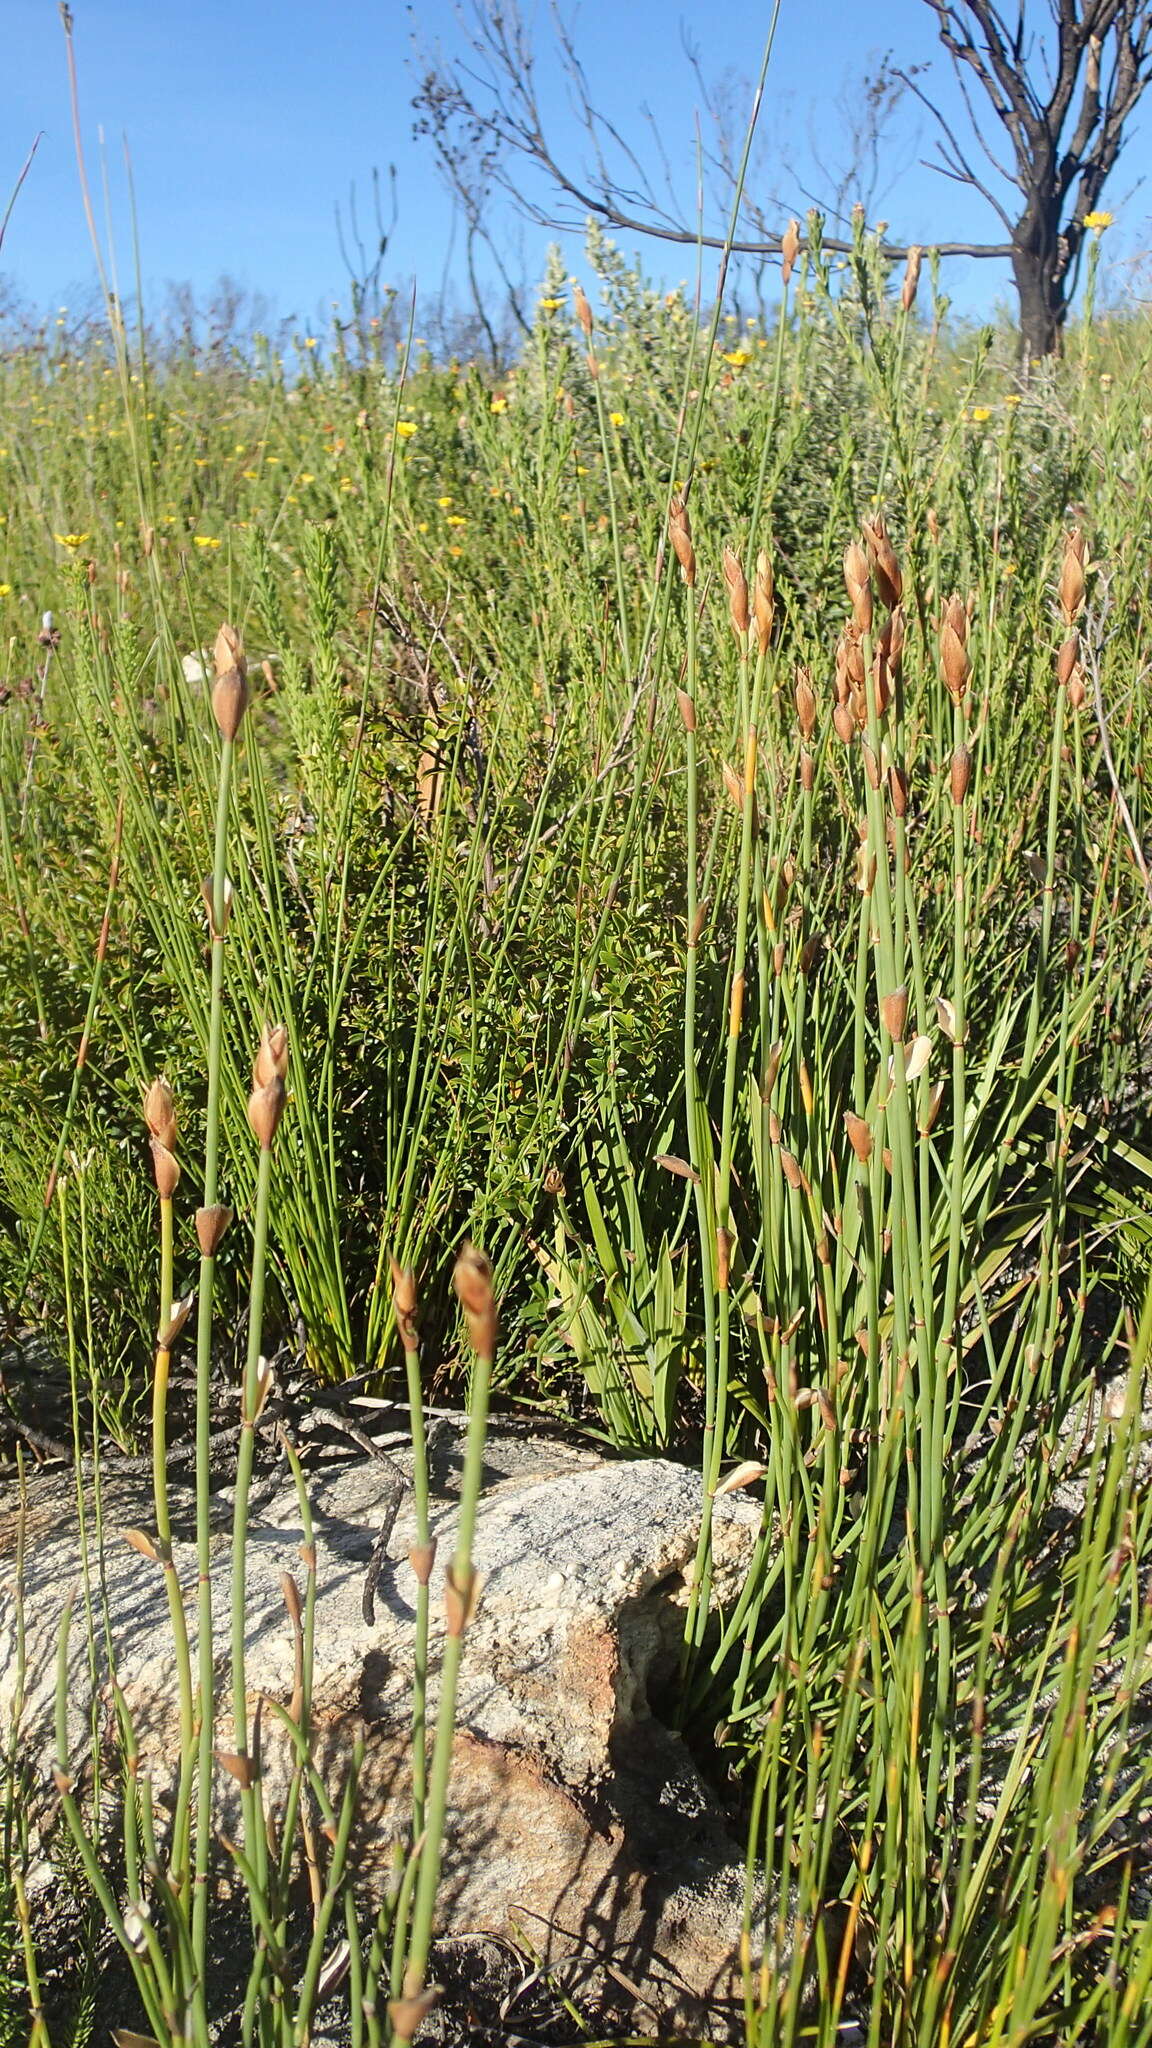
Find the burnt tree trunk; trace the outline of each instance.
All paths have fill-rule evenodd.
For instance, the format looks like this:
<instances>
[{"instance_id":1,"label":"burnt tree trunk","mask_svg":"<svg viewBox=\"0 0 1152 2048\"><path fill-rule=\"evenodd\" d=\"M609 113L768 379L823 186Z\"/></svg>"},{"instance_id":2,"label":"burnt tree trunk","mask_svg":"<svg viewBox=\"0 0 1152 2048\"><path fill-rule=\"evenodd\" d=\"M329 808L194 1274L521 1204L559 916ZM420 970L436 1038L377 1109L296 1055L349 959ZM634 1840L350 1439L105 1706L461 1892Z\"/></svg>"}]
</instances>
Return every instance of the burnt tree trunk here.
<instances>
[{"instance_id":1,"label":"burnt tree trunk","mask_svg":"<svg viewBox=\"0 0 1152 2048\"><path fill-rule=\"evenodd\" d=\"M1020 310L1020 351L1024 364L1061 353L1067 305L1064 294L1064 281L1055 258L1045 252L1017 244L1013 247L1012 266Z\"/></svg>"},{"instance_id":2,"label":"burnt tree trunk","mask_svg":"<svg viewBox=\"0 0 1152 2048\"><path fill-rule=\"evenodd\" d=\"M1012 268L1019 299L1021 359L1025 367L1032 361L1061 353L1064 326L1068 308L1067 293L1072 252L1068 237L1060 231L1060 201L1056 194L1052 163L1041 153L1036 166L1036 185L1023 212L1012 230Z\"/></svg>"}]
</instances>

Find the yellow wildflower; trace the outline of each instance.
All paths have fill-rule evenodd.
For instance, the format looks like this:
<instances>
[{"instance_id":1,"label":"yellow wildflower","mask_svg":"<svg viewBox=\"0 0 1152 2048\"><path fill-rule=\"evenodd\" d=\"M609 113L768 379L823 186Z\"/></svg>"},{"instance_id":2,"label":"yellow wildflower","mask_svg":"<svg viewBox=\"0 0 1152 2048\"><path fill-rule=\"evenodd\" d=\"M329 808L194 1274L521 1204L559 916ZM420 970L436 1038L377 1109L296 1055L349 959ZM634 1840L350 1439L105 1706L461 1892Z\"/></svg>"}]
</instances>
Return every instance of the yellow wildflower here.
<instances>
[{"instance_id":1,"label":"yellow wildflower","mask_svg":"<svg viewBox=\"0 0 1152 2048\"><path fill-rule=\"evenodd\" d=\"M724 361L736 368L743 368L752 360L751 351L741 348L726 352L722 352Z\"/></svg>"},{"instance_id":2,"label":"yellow wildflower","mask_svg":"<svg viewBox=\"0 0 1152 2048\"><path fill-rule=\"evenodd\" d=\"M1083 216L1083 227L1100 233L1113 224L1115 215L1108 211L1091 211Z\"/></svg>"},{"instance_id":3,"label":"yellow wildflower","mask_svg":"<svg viewBox=\"0 0 1152 2048\"><path fill-rule=\"evenodd\" d=\"M565 302L563 297L545 297L538 302L538 310L549 311L557 310L563 307Z\"/></svg>"},{"instance_id":4,"label":"yellow wildflower","mask_svg":"<svg viewBox=\"0 0 1152 2048\"><path fill-rule=\"evenodd\" d=\"M218 549L221 544L220 539L204 535L196 534L193 538L194 544L201 549Z\"/></svg>"},{"instance_id":5,"label":"yellow wildflower","mask_svg":"<svg viewBox=\"0 0 1152 2048\"><path fill-rule=\"evenodd\" d=\"M468 523L466 517L460 515L450 514L446 521L447 526L458 528L465 526Z\"/></svg>"},{"instance_id":6,"label":"yellow wildflower","mask_svg":"<svg viewBox=\"0 0 1152 2048\"><path fill-rule=\"evenodd\" d=\"M12 594L12 586L8 583L0 583L0 597L6 597Z\"/></svg>"},{"instance_id":7,"label":"yellow wildflower","mask_svg":"<svg viewBox=\"0 0 1152 2048\"><path fill-rule=\"evenodd\" d=\"M301 485L306 485L315 480L313 474L308 472L301 472L298 480Z\"/></svg>"},{"instance_id":8,"label":"yellow wildflower","mask_svg":"<svg viewBox=\"0 0 1152 2048\"><path fill-rule=\"evenodd\" d=\"M609 414L610 423L615 427L620 428L624 423L624 416L622 412L614 411Z\"/></svg>"},{"instance_id":9,"label":"yellow wildflower","mask_svg":"<svg viewBox=\"0 0 1152 2048\"><path fill-rule=\"evenodd\" d=\"M401 420L396 423L395 433L400 439L408 439L417 432L417 422Z\"/></svg>"},{"instance_id":10,"label":"yellow wildflower","mask_svg":"<svg viewBox=\"0 0 1152 2048\"><path fill-rule=\"evenodd\" d=\"M76 550L91 538L88 532L78 534L55 534L56 541L61 545L71 550Z\"/></svg>"},{"instance_id":11,"label":"yellow wildflower","mask_svg":"<svg viewBox=\"0 0 1152 2048\"><path fill-rule=\"evenodd\" d=\"M313 350L317 347L317 338L309 336L304 339L304 345L306 349Z\"/></svg>"},{"instance_id":12,"label":"yellow wildflower","mask_svg":"<svg viewBox=\"0 0 1152 2048\"><path fill-rule=\"evenodd\" d=\"M493 394L490 400L490 410L494 413L503 413L507 408L507 397L501 394Z\"/></svg>"},{"instance_id":13,"label":"yellow wildflower","mask_svg":"<svg viewBox=\"0 0 1152 2048\"><path fill-rule=\"evenodd\" d=\"M440 509L446 510L453 505L455 499L450 495L443 495L437 498L437 504Z\"/></svg>"},{"instance_id":14,"label":"yellow wildflower","mask_svg":"<svg viewBox=\"0 0 1152 2048\"><path fill-rule=\"evenodd\" d=\"M973 422L981 424L986 423L991 417L991 408L984 406L977 406L972 409L971 417Z\"/></svg>"},{"instance_id":15,"label":"yellow wildflower","mask_svg":"<svg viewBox=\"0 0 1152 2048\"><path fill-rule=\"evenodd\" d=\"M1021 402L1021 394L1016 392L1012 392L1004 394L1003 403L1007 406L1017 407Z\"/></svg>"}]
</instances>

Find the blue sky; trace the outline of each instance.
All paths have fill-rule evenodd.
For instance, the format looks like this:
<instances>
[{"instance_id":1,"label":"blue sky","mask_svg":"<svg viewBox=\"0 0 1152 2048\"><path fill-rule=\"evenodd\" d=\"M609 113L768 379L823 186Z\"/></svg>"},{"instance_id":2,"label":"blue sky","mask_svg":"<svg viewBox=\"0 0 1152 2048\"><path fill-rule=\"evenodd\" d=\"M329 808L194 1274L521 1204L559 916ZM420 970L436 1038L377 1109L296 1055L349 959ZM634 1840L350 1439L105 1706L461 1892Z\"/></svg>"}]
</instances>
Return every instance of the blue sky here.
<instances>
[{"instance_id":1,"label":"blue sky","mask_svg":"<svg viewBox=\"0 0 1152 2048\"><path fill-rule=\"evenodd\" d=\"M459 261L451 208L425 146L412 139L412 33L450 53L463 46L451 0L326 6L314 0L196 0L76 0L75 40L88 168L100 196L100 130L123 270L130 254L122 143L131 149L147 296L155 302L168 281L188 282L205 294L223 272L308 328L346 286L333 215L354 184L365 203L373 166L395 165L400 214L384 268L391 284L434 294ZM0 97L0 206L37 131L44 137L0 254L0 272L22 297L43 308L76 302L94 277L73 155L63 36L55 0L6 0ZM643 140L645 110L685 169L684 190L692 199L693 123L700 92L682 50L682 37L695 43L710 78L756 72L768 11L733 0L724 8L693 3L677 15L664 0L587 0L574 16L576 41L596 99L626 135ZM954 107L947 68L925 0L887 0L879 44L863 9L834 0L783 0L762 133L769 171L785 154L796 171L774 179L803 208L802 188L827 189L815 157L834 155L845 117L837 98L882 47L894 48L903 62L931 62L927 82ZM920 167L932 141L926 116L906 120L874 210L910 239L1001 237L984 204ZM1152 165L1152 92L1108 198L1121 215L1107 248L1115 259L1143 248L1152 200L1138 185ZM962 309L976 313L1008 288L1001 268L957 260L946 269L947 286ZM535 14L545 101L575 161L581 147L549 49L548 12ZM541 271L548 235L506 219L500 230L531 278ZM691 272L693 258L649 249L644 261L666 283Z\"/></svg>"}]
</instances>

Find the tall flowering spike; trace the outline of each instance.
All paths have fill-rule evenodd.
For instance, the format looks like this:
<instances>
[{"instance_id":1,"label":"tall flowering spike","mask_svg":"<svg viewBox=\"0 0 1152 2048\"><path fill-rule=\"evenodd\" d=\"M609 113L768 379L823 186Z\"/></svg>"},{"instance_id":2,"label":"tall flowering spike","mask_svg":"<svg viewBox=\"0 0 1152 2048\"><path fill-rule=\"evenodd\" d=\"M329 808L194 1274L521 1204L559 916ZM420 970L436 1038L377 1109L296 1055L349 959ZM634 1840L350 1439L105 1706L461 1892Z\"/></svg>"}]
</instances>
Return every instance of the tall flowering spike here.
<instances>
[{"instance_id":1,"label":"tall flowering spike","mask_svg":"<svg viewBox=\"0 0 1152 2048\"><path fill-rule=\"evenodd\" d=\"M774 618L774 577L770 560L765 550L760 550L757 555L753 592L753 612L759 654L765 655L769 648Z\"/></svg>"},{"instance_id":2,"label":"tall flowering spike","mask_svg":"<svg viewBox=\"0 0 1152 2048\"><path fill-rule=\"evenodd\" d=\"M851 541L845 550L843 566L847 593L853 616L853 622L858 632L869 633L872 625L873 604L869 563L864 550L857 541Z\"/></svg>"},{"instance_id":3,"label":"tall flowering spike","mask_svg":"<svg viewBox=\"0 0 1152 2048\"><path fill-rule=\"evenodd\" d=\"M729 544L725 544L722 557L723 573L728 592L730 616L734 631L741 636L748 632L750 621L748 585L741 562L735 551Z\"/></svg>"},{"instance_id":4,"label":"tall flowering spike","mask_svg":"<svg viewBox=\"0 0 1152 2048\"><path fill-rule=\"evenodd\" d=\"M878 594L882 603L890 610L900 603L903 588L902 575L896 555L889 538L883 514L878 511L872 519L863 521L864 540L872 566Z\"/></svg>"},{"instance_id":5,"label":"tall flowering spike","mask_svg":"<svg viewBox=\"0 0 1152 2048\"><path fill-rule=\"evenodd\" d=\"M233 742L240 727L248 701L247 670L240 640L234 628L225 623L219 629L214 648L215 680L212 693L212 705L219 731L225 740Z\"/></svg>"},{"instance_id":6,"label":"tall flowering spike","mask_svg":"<svg viewBox=\"0 0 1152 2048\"><path fill-rule=\"evenodd\" d=\"M453 1284L465 1316L471 1344L480 1357L491 1357L495 1347L497 1322L491 1263L486 1256L468 1239L458 1255L453 1274Z\"/></svg>"},{"instance_id":7,"label":"tall flowering spike","mask_svg":"<svg viewBox=\"0 0 1152 2048\"><path fill-rule=\"evenodd\" d=\"M1084 534L1078 529L1071 529L1066 534L1058 591L1059 603L1065 622L1070 626L1074 625L1084 602L1086 583L1085 575L1086 541Z\"/></svg>"},{"instance_id":8,"label":"tall flowering spike","mask_svg":"<svg viewBox=\"0 0 1152 2048\"><path fill-rule=\"evenodd\" d=\"M691 588L696 579L696 559L692 540L690 519L687 506L681 496L674 496L669 503L669 534L672 546L680 565L683 581Z\"/></svg>"}]
</instances>

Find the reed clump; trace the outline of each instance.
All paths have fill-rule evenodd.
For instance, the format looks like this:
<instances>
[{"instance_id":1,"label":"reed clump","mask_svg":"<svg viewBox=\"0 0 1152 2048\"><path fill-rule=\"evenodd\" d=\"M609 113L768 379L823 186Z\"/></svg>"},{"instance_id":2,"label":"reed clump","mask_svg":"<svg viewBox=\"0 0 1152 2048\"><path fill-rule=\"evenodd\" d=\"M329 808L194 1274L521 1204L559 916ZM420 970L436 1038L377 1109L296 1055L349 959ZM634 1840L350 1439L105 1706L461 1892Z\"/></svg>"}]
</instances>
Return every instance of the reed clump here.
<instances>
[{"instance_id":1,"label":"reed clump","mask_svg":"<svg viewBox=\"0 0 1152 2048\"><path fill-rule=\"evenodd\" d=\"M146 352L125 380L103 375L126 342L74 337L0 359L0 448L42 416L40 486L0 456L0 615L11 651L0 708L0 1200L0 1282L12 1323L72 1328L79 1387L100 1428L152 1446L156 1527L138 1531L143 1566L164 1573L181 1678L181 1750L171 1811L126 1806L123 1894L95 1856L63 1742L60 1790L90 1885L141 1973L156 2039L205 2038L212 1784L229 1775L242 1816L236 1867L254 1899L250 2032L303 2036L320 1962L293 1988L278 1974L292 1830L269 1840L244 1685L245 1473L275 1345L299 1327L318 1382L365 1369L411 1408L416 1456L413 1814L391 1917L350 1941L364 2041L412 2039L429 2005L450 1694L478 1596L470 1548L484 1419L492 1401L558 1410L625 1453L668 1451L700 1464L702 1517L670 1712L690 1739L720 1743L749 1833L745 1990L750 2043L1100 2042L1138 2039L1152 1968L1141 1860L1150 1513L1138 1480L1152 1171L1145 1110L1152 960L1147 844L1148 323L1137 315L1072 334L1067 361L1020 387L1006 338L951 329L929 255L894 277L863 226L845 272L830 268L816 219L783 237L785 313L734 333L675 294L660 302L596 239L580 292L554 278L522 351L498 379L417 353L401 372L376 336L334 333L304 372L256 351L226 371ZM237 1457L230 1730L217 1740L206 1569L214 1355L248 1313ZM433 1553L421 1420L433 1384L470 1406L468 1502L446 1580L448 1675L433 1729L427 1687ZM178 1344L196 1350L197 1581L178 1578L165 1493L165 1423ZM712 1502L736 1483L763 1501L748 1584L721 1614L712 1599ZM328 1917L346 1900L355 1783L328 1812ZM91 1242L107 1246L75 1315L78 1186ZM159 1915L148 1826L188 1883ZM296 1733L300 1801L311 1788L304 1714ZM308 1631L308 1563L286 1609Z\"/></svg>"}]
</instances>

